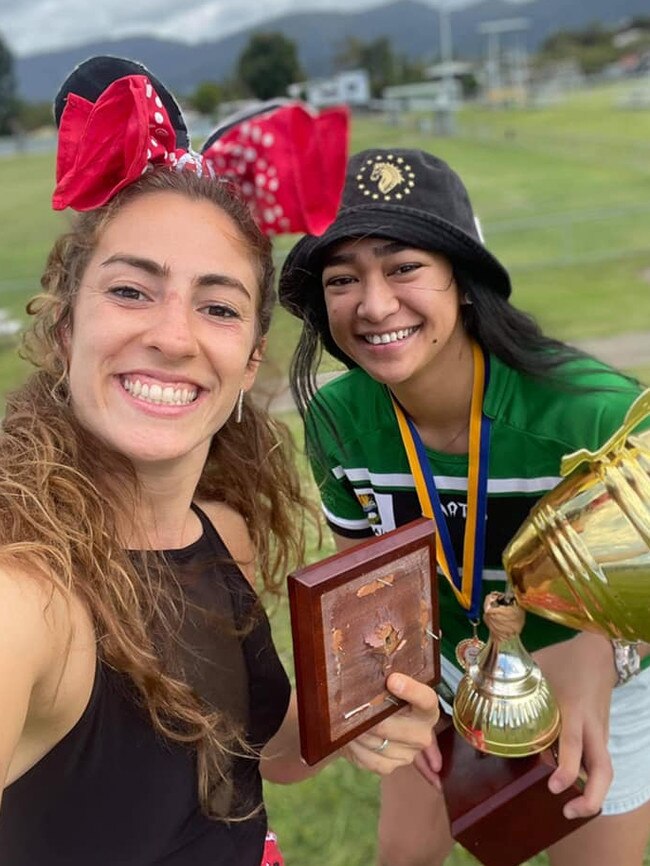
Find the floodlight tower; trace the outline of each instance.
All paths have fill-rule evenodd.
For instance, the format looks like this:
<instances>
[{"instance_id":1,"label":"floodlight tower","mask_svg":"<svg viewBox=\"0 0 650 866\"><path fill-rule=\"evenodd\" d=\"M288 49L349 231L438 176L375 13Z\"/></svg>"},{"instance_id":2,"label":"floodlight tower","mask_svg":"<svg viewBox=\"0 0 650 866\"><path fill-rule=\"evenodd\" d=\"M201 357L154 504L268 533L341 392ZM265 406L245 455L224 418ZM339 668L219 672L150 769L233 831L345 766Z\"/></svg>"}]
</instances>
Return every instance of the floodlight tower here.
<instances>
[{"instance_id":1,"label":"floodlight tower","mask_svg":"<svg viewBox=\"0 0 650 866\"><path fill-rule=\"evenodd\" d=\"M501 36L510 33L520 33L528 29L530 21L526 18L510 18L484 22L478 25L478 32L487 36L487 86L488 92L497 92L502 85L501 70ZM523 83L524 71L527 61L524 47L521 51L517 51L517 75L518 83Z\"/></svg>"},{"instance_id":2,"label":"floodlight tower","mask_svg":"<svg viewBox=\"0 0 650 866\"><path fill-rule=\"evenodd\" d=\"M452 135L455 131L454 127L455 93L454 84L451 72L451 64L453 59L452 38L450 15L450 10L447 5L447 0L438 0L439 30L439 40L440 60L442 72L441 89L439 107L436 111L438 132L442 135Z\"/></svg>"}]
</instances>

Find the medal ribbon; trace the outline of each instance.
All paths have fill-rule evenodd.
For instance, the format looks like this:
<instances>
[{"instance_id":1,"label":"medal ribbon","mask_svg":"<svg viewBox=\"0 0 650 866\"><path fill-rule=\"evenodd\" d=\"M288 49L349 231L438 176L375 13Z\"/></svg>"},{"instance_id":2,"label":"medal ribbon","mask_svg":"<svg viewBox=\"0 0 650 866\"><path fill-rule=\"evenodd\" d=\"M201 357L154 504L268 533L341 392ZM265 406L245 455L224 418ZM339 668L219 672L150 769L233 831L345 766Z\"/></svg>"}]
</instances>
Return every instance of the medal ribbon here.
<instances>
[{"instance_id":1,"label":"medal ribbon","mask_svg":"<svg viewBox=\"0 0 650 866\"><path fill-rule=\"evenodd\" d=\"M482 577L485 543L487 503L487 487L491 421L483 412L482 404L489 374L489 363L478 344L472 342L474 369L470 414L467 510L463 549L463 569L461 578L442 506L423 442L413 422L405 413L395 398L391 397L398 424L423 515L434 520L436 528L436 557L438 565L450 584L458 601L466 610L470 620L478 619L481 602Z\"/></svg>"}]
</instances>

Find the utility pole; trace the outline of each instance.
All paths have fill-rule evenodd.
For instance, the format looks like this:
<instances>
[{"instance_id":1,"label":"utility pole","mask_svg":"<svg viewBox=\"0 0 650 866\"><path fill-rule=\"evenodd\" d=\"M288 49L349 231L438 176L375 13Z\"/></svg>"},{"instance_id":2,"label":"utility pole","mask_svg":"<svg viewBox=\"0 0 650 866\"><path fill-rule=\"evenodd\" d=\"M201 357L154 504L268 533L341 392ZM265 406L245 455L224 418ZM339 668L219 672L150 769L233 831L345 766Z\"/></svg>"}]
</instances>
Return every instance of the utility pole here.
<instances>
[{"instance_id":1,"label":"utility pole","mask_svg":"<svg viewBox=\"0 0 650 866\"><path fill-rule=\"evenodd\" d=\"M502 50L501 37L510 34L518 34L528 29L529 21L525 18L512 18L484 22L478 25L478 31L487 37L487 52L486 71L488 98L497 98L505 83L502 74ZM510 69L510 77L514 79L515 85L525 90L527 71L527 60L524 48L516 44L514 54L514 69Z\"/></svg>"},{"instance_id":2,"label":"utility pole","mask_svg":"<svg viewBox=\"0 0 650 866\"><path fill-rule=\"evenodd\" d=\"M451 137L455 131L455 90L451 67L453 59L452 38L450 11L447 5L447 0L438 0L439 30L439 42L440 58L442 74L439 106L436 112L436 126L438 134Z\"/></svg>"}]
</instances>

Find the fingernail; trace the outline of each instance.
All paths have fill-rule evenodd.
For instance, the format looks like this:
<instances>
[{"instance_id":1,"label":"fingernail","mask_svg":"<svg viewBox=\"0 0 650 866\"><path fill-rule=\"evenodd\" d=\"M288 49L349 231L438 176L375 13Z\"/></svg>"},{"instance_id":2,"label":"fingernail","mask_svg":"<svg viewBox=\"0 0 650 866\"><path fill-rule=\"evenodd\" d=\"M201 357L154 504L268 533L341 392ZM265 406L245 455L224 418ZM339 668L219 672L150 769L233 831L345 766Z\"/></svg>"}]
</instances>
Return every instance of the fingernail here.
<instances>
[{"instance_id":1,"label":"fingernail","mask_svg":"<svg viewBox=\"0 0 650 866\"><path fill-rule=\"evenodd\" d=\"M570 806L566 806L563 811L565 818L569 819L573 819L577 817L577 813L574 808Z\"/></svg>"},{"instance_id":2,"label":"fingernail","mask_svg":"<svg viewBox=\"0 0 650 866\"><path fill-rule=\"evenodd\" d=\"M394 693L400 694L403 692L405 685L405 681L403 677L395 673L391 679L391 691Z\"/></svg>"},{"instance_id":3,"label":"fingernail","mask_svg":"<svg viewBox=\"0 0 650 866\"><path fill-rule=\"evenodd\" d=\"M563 787L561 780L553 778L549 782L548 787L551 792L555 794L560 793Z\"/></svg>"}]
</instances>

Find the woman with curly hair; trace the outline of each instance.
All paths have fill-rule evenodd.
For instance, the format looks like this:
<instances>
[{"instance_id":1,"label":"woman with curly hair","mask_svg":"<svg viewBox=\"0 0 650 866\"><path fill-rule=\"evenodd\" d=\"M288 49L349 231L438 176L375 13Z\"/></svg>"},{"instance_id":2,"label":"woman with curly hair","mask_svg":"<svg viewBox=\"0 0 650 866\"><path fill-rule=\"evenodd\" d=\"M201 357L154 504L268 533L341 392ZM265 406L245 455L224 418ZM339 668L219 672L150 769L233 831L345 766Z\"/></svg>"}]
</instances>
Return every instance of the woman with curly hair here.
<instances>
[{"instance_id":1,"label":"woman with curly hair","mask_svg":"<svg viewBox=\"0 0 650 866\"><path fill-rule=\"evenodd\" d=\"M289 564L301 556L305 501L286 451L285 432L247 398L262 358L274 300L271 246L232 187L201 171L201 158L188 152L186 159L167 148L164 163L129 180L84 210L52 249L42 280L43 292L29 306L34 319L25 347L36 370L26 384L9 396L0 441L0 858L1 866L217 866L258 866L263 856L266 828L261 779L294 782L313 772L300 761L295 704L253 584L275 592ZM388 686L411 706L347 746L350 759L382 775L409 762L429 740L438 705L432 690L406 677L394 676ZM163 128L162 106L148 78L140 74L120 80ZM87 194L92 167L86 164L74 183ZM88 108L68 94L70 112ZM377 748L387 736L392 740L389 755ZM74 118L63 114L62 133ZM59 175L59 204L66 183ZM130 109L123 122L136 122Z\"/></svg>"}]
</instances>

